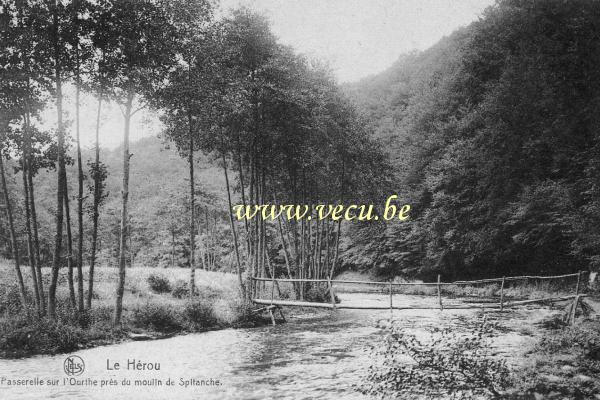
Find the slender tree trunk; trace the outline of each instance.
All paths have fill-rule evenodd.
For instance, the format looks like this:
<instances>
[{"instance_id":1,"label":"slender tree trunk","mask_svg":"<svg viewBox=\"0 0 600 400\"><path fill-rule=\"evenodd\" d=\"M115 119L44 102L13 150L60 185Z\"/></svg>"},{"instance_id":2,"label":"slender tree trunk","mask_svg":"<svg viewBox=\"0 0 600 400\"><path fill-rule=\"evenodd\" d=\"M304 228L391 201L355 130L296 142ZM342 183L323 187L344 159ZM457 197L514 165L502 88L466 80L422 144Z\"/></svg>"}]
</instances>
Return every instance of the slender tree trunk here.
<instances>
[{"instance_id":1,"label":"slender tree trunk","mask_svg":"<svg viewBox=\"0 0 600 400\"><path fill-rule=\"evenodd\" d=\"M238 152L238 159L237 157L238 165L238 170L240 183L242 204L243 207L246 208L246 203L245 188L243 171L242 156L242 150L240 136L239 131L237 136ZM249 254L250 243L249 240L249 233L248 220L244 218L244 222L246 237L246 253Z\"/></svg>"},{"instance_id":2,"label":"slender tree trunk","mask_svg":"<svg viewBox=\"0 0 600 400\"><path fill-rule=\"evenodd\" d=\"M335 272L335 268L337 264L339 256L339 245L341 233L341 220L340 218L337 222L337 232L335 240L336 240L334 257L329 274L329 279L332 279Z\"/></svg>"},{"instance_id":3,"label":"slender tree trunk","mask_svg":"<svg viewBox=\"0 0 600 400\"><path fill-rule=\"evenodd\" d=\"M313 249L312 262L312 269L314 277L318 279L318 254L320 251L320 231L319 222L318 218L315 218L315 237Z\"/></svg>"},{"instance_id":4,"label":"slender tree trunk","mask_svg":"<svg viewBox=\"0 0 600 400\"><path fill-rule=\"evenodd\" d=\"M194 160L193 156L194 148L194 141L192 121L192 117L191 113L188 113L189 143L189 151L188 158L190 182L190 254L189 258L190 270L190 296L195 296L195 195L194 172Z\"/></svg>"},{"instance_id":5,"label":"slender tree trunk","mask_svg":"<svg viewBox=\"0 0 600 400\"><path fill-rule=\"evenodd\" d=\"M77 213L78 223L77 263L76 261L77 272L78 292L77 302L79 311L82 312L84 309L84 304L83 273L82 269L83 259L83 242L84 238L83 223L83 172L81 151L80 138L80 68L79 51L76 47L76 132L77 154L78 182Z\"/></svg>"},{"instance_id":6,"label":"slender tree trunk","mask_svg":"<svg viewBox=\"0 0 600 400\"><path fill-rule=\"evenodd\" d=\"M324 221L327 223L326 238L326 244L325 257L324 266L326 274L327 272L327 268L329 268L330 257L330 253L331 235L330 233L332 229L330 224L329 221Z\"/></svg>"},{"instance_id":7,"label":"slender tree trunk","mask_svg":"<svg viewBox=\"0 0 600 400\"><path fill-rule=\"evenodd\" d=\"M123 297L126 273L126 249L128 230L128 211L129 179L130 160L129 145L130 124L134 94L131 90L128 96L126 105L125 116L123 162L122 204L120 229L119 248L119 278L116 293L116 302L113 325L118 326L121 322Z\"/></svg>"},{"instance_id":8,"label":"slender tree trunk","mask_svg":"<svg viewBox=\"0 0 600 400\"><path fill-rule=\"evenodd\" d=\"M36 294L38 309L41 316L45 313L45 301L40 263L39 248L39 241L37 225L37 217L35 207L33 184L32 178L34 165L31 148L31 127L30 118L31 114L30 110L29 99L24 100L25 109L24 118L25 126L23 140L23 156L26 167L24 167L24 183L25 195L28 199L29 207L28 209L30 213L27 218L28 240L28 250L33 254L30 254L30 265L35 265L35 272L31 271L34 276L34 283L37 283ZM32 55L31 48L27 47L24 62L24 70L31 76L31 72L29 58ZM25 27L25 20L22 7L20 14L20 25L23 30ZM31 86L30 76L26 77L27 89L30 90ZM32 242L31 233L31 223L33 226L34 237Z\"/></svg>"},{"instance_id":9,"label":"slender tree trunk","mask_svg":"<svg viewBox=\"0 0 600 400\"><path fill-rule=\"evenodd\" d=\"M65 214L65 220L67 235L67 250L68 254L67 258L68 276L68 282L71 305L75 308L77 306L74 283L74 271L73 242L71 226L70 209L67 184L66 172L63 168L63 181L64 189L63 187Z\"/></svg>"},{"instance_id":10,"label":"slender tree trunk","mask_svg":"<svg viewBox=\"0 0 600 400\"><path fill-rule=\"evenodd\" d=\"M207 250L206 247L206 241L208 237L208 231L205 237L201 236L203 235L203 227L201 221L201 213L199 213L199 217L200 219L197 224L198 228L198 232L197 233L199 237L203 238L202 242L202 246L199 248L201 261L203 270L208 270L206 259L205 260Z\"/></svg>"},{"instance_id":11,"label":"slender tree trunk","mask_svg":"<svg viewBox=\"0 0 600 400\"><path fill-rule=\"evenodd\" d=\"M37 276L34 255L32 235L29 198L29 193L27 175L27 169L28 169L26 160L27 156L27 152L24 149L22 160L22 171L24 195L24 204L26 225L25 223L27 238L27 246L28 256L34 290L35 302L37 310L42 313L39 289L37 281Z\"/></svg>"},{"instance_id":12,"label":"slender tree trunk","mask_svg":"<svg viewBox=\"0 0 600 400\"><path fill-rule=\"evenodd\" d=\"M63 173L65 167L64 156L64 129L62 112L62 76L60 56L61 49L59 37L58 7L57 0L54 0L52 9L53 17L53 24L52 35L54 55L54 65L56 96L57 118L57 204L55 221L56 223L56 228L51 281L48 294L48 313L51 319L56 317L56 291L59 269L61 261L62 236L63 216L63 201L64 197L63 188Z\"/></svg>"},{"instance_id":13,"label":"slender tree trunk","mask_svg":"<svg viewBox=\"0 0 600 400\"><path fill-rule=\"evenodd\" d=\"M99 208L101 193L101 183L99 174L100 160L99 136L102 98L103 93L100 91L100 97L98 102L98 106L96 122L95 153L94 189L93 210L93 216L92 239L88 283L87 304L87 308L91 310L93 295L94 273L96 258L99 214Z\"/></svg>"},{"instance_id":14,"label":"slender tree trunk","mask_svg":"<svg viewBox=\"0 0 600 400\"><path fill-rule=\"evenodd\" d=\"M41 266L41 262L38 227L36 207L35 206L35 201L33 181L33 176L32 168L28 168L28 181L31 215L31 219L33 230L33 238L34 252L38 285L39 289L42 313L46 313L46 303Z\"/></svg>"},{"instance_id":15,"label":"slender tree trunk","mask_svg":"<svg viewBox=\"0 0 600 400\"><path fill-rule=\"evenodd\" d=\"M0 171L6 212L9 224L12 254L15 266L15 271L19 287L21 302L23 307L27 305L26 298L26 292L20 265L18 246L15 230L11 204L6 181L4 162L4 157L0 152Z\"/></svg>"},{"instance_id":16,"label":"slender tree trunk","mask_svg":"<svg viewBox=\"0 0 600 400\"><path fill-rule=\"evenodd\" d=\"M41 279L37 272L37 264L33 242L33 237L31 225L31 212L32 206L30 198L30 177L32 168L31 163L32 158L31 153L31 134L30 115L28 111L24 114L24 132L22 144L22 171L24 195L24 202L26 218L27 248L33 283L36 306L41 315L45 309L42 305L43 288L41 291L39 279ZM26 107L28 110L28 103Z\"/></svg>"},{"instance_id":17,"label":"slender tree trunk","mask_svg":"<svg viewBox=\"0 0 600 400\"><path fill-rule=\"evenodd\" d=\"M341 225L342 219L338 219L338 223L336 239L335 252L334 258L329 275L329 280L333 279L333 277L338 260L339 256L339 246L341 234ZM345 183L346 167L344 155L342 153L342 168L341 172L340 193L340 202L343 203L345 196Z\"/></svg>"},{"instance_id":18,"label":"slender tree trunk","mask_svg":"<svg viewBox=\"0 0 600 400\"><path fill-rule=\"evenodd\" d=\"M26 125L23 143L23 155L25 166L23 172L25 195L28 214L27 213L28 246L32 246L30 258L35 266L35 271L36 279L33 281L37 283L37 294L39 305L39 310L42 315L46 312L45 295L43 287L43 279L41 270L39 244L39 240L37 222L37 215L35 205L33 178L33 162L31 141L30 120L30 114L28 110L25 115L25 121ZM31 227L33 225L33 238L30 237ZM32 241L31 245L28 241Z\"/></svg>"},{"instance_id":19,"label":"slender tree trunk","mask_svg":"<svg viewBox=\"0 0 600 400\"><path fill-rule=\"evenodd\" d=\"M129 259L128 257L129 263L129 267L132 267L134 264L134 255L132 243L133 229L133 225L131 219L129 215L128 232L127 230L129 244L128 249Z\"/></svg>"},{"instance_id":20,"label":"slender tree trunk","mask_svg":"<svg viewBox=\"0 0 600 400\"><path fill-rule=\"evenodd\" d=\"M228 175L227 169L227 165L225 155L223 151L221 154L222 158L224 174L225 175L226 185L228 200L229 214L231 227L233 238L236 257L236 270L238 277L241 293L242 291L242 297L246 299L246 290L243 281L241 267L241 263L240 259L238 241L233 215L233 211L231 197L231 193Z\"/></svg>"},{"instance_id":21,"label":"slender tree trunk","mask_svg":"<svg viewBox=\"0 0 600 400\"><path fill-rule=\"evenodd\" d=\"M292 279L293 277L291 270L290 262L288 252L283 233L281 219L277 217L278 223L278 228L280 236L280 238L284 252L284 257L289 278Z\"/></svg>"}]
</instances>

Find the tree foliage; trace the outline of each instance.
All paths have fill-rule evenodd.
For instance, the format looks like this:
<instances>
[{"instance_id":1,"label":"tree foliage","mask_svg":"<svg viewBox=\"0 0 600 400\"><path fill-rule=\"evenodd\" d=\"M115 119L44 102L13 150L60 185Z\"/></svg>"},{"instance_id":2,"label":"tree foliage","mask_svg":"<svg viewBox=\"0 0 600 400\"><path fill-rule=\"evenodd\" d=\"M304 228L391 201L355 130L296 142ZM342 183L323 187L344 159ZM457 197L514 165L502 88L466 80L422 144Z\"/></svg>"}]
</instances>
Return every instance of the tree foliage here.
<instances>
[{"instance_id":1,"label":"tree foliage","mask_svg":"<svg viewBox=\"0 0 600 400\"><path fill-rule=\"evenodd\" d=\"M600 19L600 5L591 1L536 1L502 0L486 11L480 20L456 32L425 52L407 55L386 73L348 89L371 117L379 135L393 143L392 156L398 171L396 181L402 192L414 205L414 218L410 226L388 227L380 237L386 244L370 250L371 241L364 245L371 263L385 264L391 249L396 255L387 266L396 273L417 273L426 278L439 273L448 278L463 276L515 274L534 271L538 273L571 272L587 266L597 268L598 257L597 204L598 93L599 71L598 23ZM380 94L385 101L375 101Z\"/></svg>"}]
</instances>

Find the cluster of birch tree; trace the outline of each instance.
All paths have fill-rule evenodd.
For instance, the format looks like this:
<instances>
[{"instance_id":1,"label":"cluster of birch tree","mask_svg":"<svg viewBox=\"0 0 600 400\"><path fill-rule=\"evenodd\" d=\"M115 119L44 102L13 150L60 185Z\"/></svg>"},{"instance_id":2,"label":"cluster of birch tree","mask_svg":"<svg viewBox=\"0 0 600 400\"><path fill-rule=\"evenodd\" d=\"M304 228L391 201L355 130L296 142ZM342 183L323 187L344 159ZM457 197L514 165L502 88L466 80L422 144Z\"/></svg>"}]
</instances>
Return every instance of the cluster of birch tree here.
<instances>
[{"instance_id":1,"label":"cluster of birch tree","mask_svg":"<svg viewBox=\"0 0 600 400\"><path fill-rule=\"evenodd\" d=\"M195 295L196 237L202 204L196 204L196 195L202 184L194 179L195 156L199 151L208 154L222 169L226 181L229 221L240 290L249 300L257 289L251 278L281 275L296 278L331 278L338 261L342 222L318 221L236 221L231 210L235 204L295 203L306 204L347 202L379 196L374 189L383 176L384 157L357 114L336 85L327 69L278 43L265 18L243 8L224 18L214 18L215 4L208 0L128 0L22 0L0 4L1 51L0 124L2 159L12 159L22 173L28 259L33 283L33 300L41 315L55 317L59 268L66 264L71 305L81 311L92 306L100 211L105 192L106 168L100 158L99 136L103 102L117 102L123 114L123 166L117 283L114 323L121 322L128 244L128 213L130 160L129 141L132 116L147 106L158 111L165 125L164 136L174 142L189 166L189 258L191 295ZM56 170L56 206L50 286L44 288L33 178L40 167ZM85 193L80 137L80 93L91 93L97 101L95 158L88 162L89 177L93 180L89 195ZM23 302L29 301L21 271L17 229L14 225L4 163L0 163L15 268ZM63 86L68 83L75 87L75 126L65 123ZM91 199L92 237L89 246L85 241L83 217L86 199ZM77 194L68 193L66 164L77 163ZM42 111L53 105L56 112L55 130L43 130ZM72 232L70 198L76 199L76 230ZM85 291L83 267L84 261L90 262ZM296 294L302 298L305 289L298 285ZM74 135L75 151L68 149Z\"/></svg>"}]
</instances>

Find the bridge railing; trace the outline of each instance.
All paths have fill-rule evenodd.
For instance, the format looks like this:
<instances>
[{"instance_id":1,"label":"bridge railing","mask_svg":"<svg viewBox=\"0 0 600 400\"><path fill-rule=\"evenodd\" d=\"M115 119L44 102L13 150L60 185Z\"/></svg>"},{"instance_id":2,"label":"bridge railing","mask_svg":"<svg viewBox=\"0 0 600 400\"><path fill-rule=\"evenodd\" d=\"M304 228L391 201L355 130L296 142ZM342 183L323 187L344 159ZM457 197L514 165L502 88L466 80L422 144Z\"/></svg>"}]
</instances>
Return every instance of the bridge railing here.
<instances>
[{"instance_id":1,"label":"bridge railing","mask_svg":"<svg viewBox=\"0 0 600 400\"><path fill-rule=\"evenodd\" d=\"M574 300L571 309L569 319L574 320L575 312L580 297L586 296L580 294L583 271L577 273L547 276L529 275L472 280L464 280L449 282L442 282L439 274L436 282L407 282L340 280L297 278L268 278L254 277L253 280L259 282L271 282L271 299L254 298L253 302L257 304L266 305L308 307L339 309L368 309L373 310L386 309L393 310L416 309L465 309L482 308L503 310L507 308L536 303L565 301L566 300ZM573 289L573 294L561 296L556 296L524 300L505 301L505 286L506 282L537 280L554 280L572 278L577 278L575 287ZM444 305L442 299L442 287L453 286L469 286L492 283L500 283L500 301L496 303L462 304L450 304ZM385 306L363 305L354 305L336 304L334 286L340 284L362 285L373 286L382 286L387 287L389 295L389 305ZM281 282L327 283L331 302L318 302L274 299L275 285ZM424 305L393 305L394 288L402 286L416 286L435 287L437 292L438 306Z\"/></svg>"}]
</instances>

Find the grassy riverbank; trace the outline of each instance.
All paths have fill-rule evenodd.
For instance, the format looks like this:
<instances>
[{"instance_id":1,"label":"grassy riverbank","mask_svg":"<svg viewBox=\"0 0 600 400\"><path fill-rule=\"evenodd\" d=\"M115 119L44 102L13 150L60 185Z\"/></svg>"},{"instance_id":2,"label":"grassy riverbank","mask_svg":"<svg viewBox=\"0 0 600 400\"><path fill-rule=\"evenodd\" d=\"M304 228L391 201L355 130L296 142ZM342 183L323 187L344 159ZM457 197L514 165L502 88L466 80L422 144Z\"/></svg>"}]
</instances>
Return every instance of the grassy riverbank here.
<instances>
[{"instance_id":1,"label":"grassy riverbank","mask_svg":"<svg viewBox=\"0 0 600 400\"><path fill-rule=\"evenodd\" d=\"M544 334L528 354L531 363L517 374L518 378L509 398L520 399L600 399L600 319L584 319L579 321L573 326L549 326L549 331Z\"/></svg>"},{"instance_id":2,"label":"grassy riverbank","mask_svg":"<svg viewBox=\"0 0 600 400\"><path fill-rule=\"evenodd\" d=\"M123 325L117 329L113 327L111 321L114 305L117 272L116 268L97 268L95 274L94 300L92 309L83 313L78 313L70 307L66 268L61 269L59 279L57 321L52 321L46 318L38 318L35 308L25 310L21 308L12 265L5 262L0 265L0 357L10 358L41 354L53 354L122 341L164 337L180 333L195 332L241 326L254 326L264 322L252 314L242 300L237 285L237 278L230 274L197 270L196 286L198 295L190 300L188 292L189 269L128 268L124 298ZM49 286L50 268L43 269L45 290ZM30 281L29 271L22 267L25 280ZM87 278L87 269L83 274Z\"/></svg>"}]
</instances>

